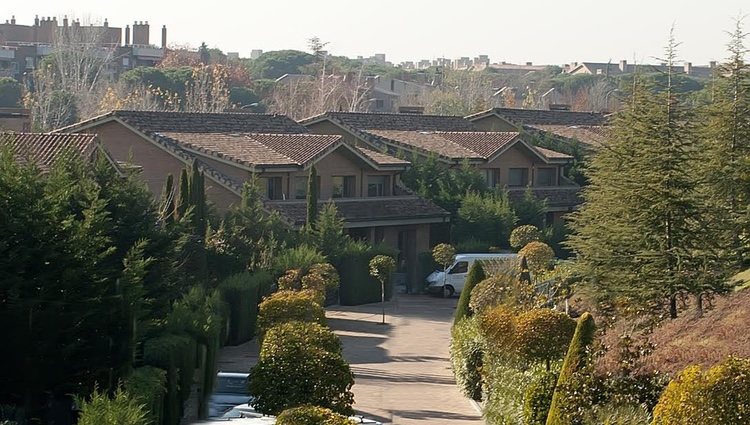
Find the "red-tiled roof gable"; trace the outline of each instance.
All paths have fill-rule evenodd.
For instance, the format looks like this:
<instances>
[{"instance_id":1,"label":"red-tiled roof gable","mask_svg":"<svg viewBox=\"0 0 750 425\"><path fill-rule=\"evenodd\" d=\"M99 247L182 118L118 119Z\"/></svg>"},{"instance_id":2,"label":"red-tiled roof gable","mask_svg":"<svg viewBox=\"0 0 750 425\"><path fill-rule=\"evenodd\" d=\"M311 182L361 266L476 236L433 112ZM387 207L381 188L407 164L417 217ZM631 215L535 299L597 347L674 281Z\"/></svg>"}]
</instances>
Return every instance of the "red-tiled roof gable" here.
<instances>
[{"instance_id":1,"label":"red-tiled roof gable","mask_svg":"<svg viewBox=\"0 0 750 425\"><path fill-rule=\"evenodd\" d=\"M365 133L402 145L433 153L452 160L463 159L487 159L516 139L519 133L511 132L438 132L416 131L374 130L370 130Z\"/></svg>"},{"instance_id":2,"label":"red-tiled roof gable","mask_svg":"<svg viewBox=\"0 0 750 425\"><path fill-rule=\"evenodd\" d=\"M340 136L330 135L295 134L215 133L192 133L162 132L158 135L164 136L187 148L242 164L250 167L257 166L299 166L307 163L340 141Z\"/></svg>"},{"instance_id":3,"label":"red-tiled roof gable","mask_svg":"<svg viewBox=\"0 0 750 425\"><path fill-rule=\"evenodd\" d=\"M396 130L453 131L476 131L474 124L460 116L434 115L395 113L370 113L348 112L326 112L326 113L299 121L302 125L307 125L325 119L329 119L356 130Z\"/></svg>"},{"instance_id":4,"label":"red-tiled roof gable","mask_svg":"<svg viewBox=\"0 0 750 425\"><path fill-rule=\"evenodd\" d=\"M48 170L57 159L64 155L78 155L82 158L87 159L94 153L97 143L95 134L60 134L38 133L0 133L0 145L9 147L13 152L15 157L22 162L34 163L43 171Z\"/></svg>"}]
</instances>

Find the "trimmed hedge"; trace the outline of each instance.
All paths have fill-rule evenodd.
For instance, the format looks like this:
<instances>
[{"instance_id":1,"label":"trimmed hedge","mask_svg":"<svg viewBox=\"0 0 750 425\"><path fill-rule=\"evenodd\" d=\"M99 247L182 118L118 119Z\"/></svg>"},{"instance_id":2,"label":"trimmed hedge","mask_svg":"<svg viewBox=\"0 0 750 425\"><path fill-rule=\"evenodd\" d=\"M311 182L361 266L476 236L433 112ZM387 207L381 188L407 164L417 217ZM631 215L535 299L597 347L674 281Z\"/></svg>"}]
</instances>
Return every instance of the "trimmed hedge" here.
<instances>
[{"instance_id":1,"label":"trimmed hedge","mask_svg":"<svg viewBox=\"0 0 750 425\"><path fill-rule=\"evenodd\" d=\"M547 372L538 377L527 389L524 398L524 425L545 425L556 384L558 377L557 373Z\"/></svg>"},{"instance_id":2,"label":"trimmed hedge","mask_svg":"<svg viewBox=\"0 0 750 425\"><path fill-rule=\"evenodd\" d=\"M349 249L342 254L336 265L341 280L339 296L341 305L358 305L377 302L381 301L381 286L377 279L371 276L369 272L369 263L376 255L386 255L396 258L393 251L387 248L381 247L373 247L366 249ZM391 298L392 284L386 284L385 291L385 296L387 300Z\"/></svg>"},{"instance_id":3,"label":"trimmed hedge","mask_svg":"<svg viewBox=\"0 0 750 425\"><path fill-rule=\"evenodd\" d=\"M262 289L271 286L274 280L270 273L262 271L254 273L240 273L229 277L218 286L222 298L229 306L228 329L228 345L238 345L250 340L254 337L257 322L258 310Z\"/></svg>"},{"instance_id":4,"label":"trimmed hedge","mask_svg":"<svg viewBox=\"0 0 750 425\"><path fill-rule=\"evenodd\" d=\"M483 268L481 261L475 261L470 269L463 289L461 292L454 316L454 324L459 322L462 318L471 316L473 314L469 305L471 293L475 286L487 278Z\"/></svg>"},{"instance_id":5,"label":"trimmed hedge","mask_svg":"<svg viewBox=\"0 0 750 425\"><path fill-rule=\"evenodd\" d=\"M305 347L314 346L329 352L338 354L342 354L342 345L338 336L331 331L328 327L315 323L293 321L279 324L274 326L268 330L263 339L262 348L260 354L262 356L272 356L274 352L288 345L295 345L301 347Z\"/></svg>"},{"instance_id":6,"label":"trimmed hedge","mask_svg":"<svg viewBox=\"0 0 750 425\"><path fill-rule=\"evenodd\" d=\"M308 291L279 291L266 298L260 305L257 326L259 335L263 335L268 330L277 324L294 321L309 322L313 322L325 325L325 312L323 308L316 300L317 295Z\"/></svg>"},{"instance_id":7,"label":"trimmed hedge","mask_svg":"<svg viewBox=\"0 0 750 425\"><path fill-rule=\"evenodd\" d=\"M285 410L276 418L276 425L354 425L355 423L347 417L340 414L336 413L329 409L310 405L306 405Z\"/></svg>"},{"instance_id":8,"label":"trimmed hedge","mask_svg":"<svg viewBox=\"0 0 750 425\"><path fill-rule=\"evenodd\" d=\"M164 411L164 402L166 394L167 374L165 370L156 367L148 366L144 366L139 368L134 369L132 373L123 380L123 389L141 404L142 404L147 412L147 420L154 425L158 425L162 423Z\"/></svg>"},{"instance_id":9,"label":"trimmed hedge","mask_svg":"<svg viewBox=\"0 0 750 425\"><path fill-rule=\"evenodd\" d=\"M186 392L180 387L184 382L188 382L187 375L191 376L189 383L192 383L192 374L194 369L190 368L188 373L182 372L186 365L191 363L194 368L196 350L195 339L182 335L167 334L147 340L144 344L144 364L166 369L166 397L164 407L163 424L168 425L178 425L182 414L182 404L189 394L189 385Z\"/></svg>"},{"instance_id":10,"label":"trimmed hedge","mask_svg":"<svg viewBox=\"0 0 750 425\"><path fill-rule=\"evenodd\" d=\"M481 335L478 324L478 319L474 317L465 317L453 326L450 350L452 367L457 384L464 395L476 401L481 401L482 397L482 380L481 371L483 363L483 357L485 350L485 342Z\"/></svg>"}]
</instances>

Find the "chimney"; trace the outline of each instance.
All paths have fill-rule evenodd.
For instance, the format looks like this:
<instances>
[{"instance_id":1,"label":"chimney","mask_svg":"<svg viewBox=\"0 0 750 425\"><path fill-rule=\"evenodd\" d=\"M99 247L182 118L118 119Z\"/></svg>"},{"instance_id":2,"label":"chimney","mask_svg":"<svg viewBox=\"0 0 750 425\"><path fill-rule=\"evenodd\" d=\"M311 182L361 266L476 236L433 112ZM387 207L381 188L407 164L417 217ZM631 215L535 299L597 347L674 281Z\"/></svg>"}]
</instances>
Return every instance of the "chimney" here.
<instances>
[{"instance_id":1,"label":"chimney","mask_svg":"<svg viewBox=\"0 0 750 425\"><path fill-rule=\"evenodd\" d=\"M692 63L690 62L686 62L684 65L684 70L685 74L690 75L691 75L692 71Z\"/></svg>"},{"instance_id":2,"label":"chimney","mask_svg":"<svg viewBox=\"0 0 750 425\"><path fill-rule=\"evenodd\" d=\"M619 65L620 71L624 73L628 72L627 71L627 60L620 60Z\"/></svg>"},{"instance_id":3,"label":"chimney","mask_svg":"<svg viewBox=\"0 0 750 425\"><path fill-rule=\"evenodd\" d=\"M38 15L36 15L35 18L34 22L34 26L38 27L40 22L39 19Z\"/></svg>"},{"instance_id":4,"label":"chimney","mask_svg":"<svg viewBox=\"0 0 750 425\"><path fill-rule=\"evenodd\" d=\"M133 34L132 41L133 45L149 45L149 27L148 22L144 23L142 21L134 23L132 30Z\"/></svg>"},{"instance_id":5,"label":"chimney","mask_svg":"<svg viewBox=\"0 0 750 425\"><path fill-rule=\"evenodd\" d=\"M108 28L109 24L108 26L108 21L106 17L103 24L104 28Z\"/></svg>"},{"instance_id":6,"label":"chimney","mask_svg":"<svg viewBox=\"0 0 750 425\"><path fill-rule=\"evenodd\" d=\"M533 66L533 62L526 62L526 66Z\"/></svg>"},{"instance_id":7,"label":"chimney","mask_svg":"<svg viewBox=\"0 0 750 425\"><path fill-rule=\"evenodd\" d=\"M162 49L166 49L167 47L167 30L166 25L163 25L162 29L161 40Z\"/></svg>"},{"instance_id":8,"label":"chimney","mask_svg":"<svg viewBox=\"0 0 750 425\"><path fill-rule=\"evenodd\" d=\"M68 26L68 18L66 14L63 19L63 27L67 28Z\"/></svg>"},{"instance_id":9,"label":"chimney","mask_svg":"<svg viewBox=\"0 0 750 425\"><path fill-rule=\"evenodd\" d=\"M715 69L717 64L717 62L715 61L710 61L709 64L709 68L711 69Z\"/></svg>"},{"instance_id":10,"label":"chimney","mask_svg":"<svg viewBox=\"0 0 750 425\"><path fill-rule=\"evenodd\" d=\"M10 22L13 26L14 25L16 24L16 20L14 15L13 15Z\"/></svg>"},{"instance_id":11,"label":"chimney","mask_svg":"<svg viewBox=\"0 0 750 425\"><path fill-rule=\"evenodd\" d=\"M126 25L125 30L125 41L124 45L129 47L130 43L130 26L128 25Z\"/></svg>"}]
</instances>

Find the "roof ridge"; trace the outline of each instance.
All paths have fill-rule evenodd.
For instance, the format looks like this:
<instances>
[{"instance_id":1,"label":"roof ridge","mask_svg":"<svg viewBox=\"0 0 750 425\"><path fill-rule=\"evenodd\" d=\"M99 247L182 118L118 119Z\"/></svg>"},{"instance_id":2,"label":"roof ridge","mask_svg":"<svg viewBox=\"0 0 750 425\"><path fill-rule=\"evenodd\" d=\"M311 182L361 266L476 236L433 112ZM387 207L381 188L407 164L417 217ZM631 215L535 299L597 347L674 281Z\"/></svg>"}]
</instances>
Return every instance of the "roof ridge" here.
<instances>
[{"instance_id":1,"label":"roof ridge","mask_svg":"<svg viewBox=\"0 0 750 425\"><path fill-rule=\"evenodd\" d=\"M255 134L251 133L249 134L243 134L244 137L251 141L256 143L261 146L289 160L292 164L302 165L300 162L292 158L286 154L281 152L278 150L250 136L253 135L262 135L260 134Z\"/></svg>"}]
</instances>

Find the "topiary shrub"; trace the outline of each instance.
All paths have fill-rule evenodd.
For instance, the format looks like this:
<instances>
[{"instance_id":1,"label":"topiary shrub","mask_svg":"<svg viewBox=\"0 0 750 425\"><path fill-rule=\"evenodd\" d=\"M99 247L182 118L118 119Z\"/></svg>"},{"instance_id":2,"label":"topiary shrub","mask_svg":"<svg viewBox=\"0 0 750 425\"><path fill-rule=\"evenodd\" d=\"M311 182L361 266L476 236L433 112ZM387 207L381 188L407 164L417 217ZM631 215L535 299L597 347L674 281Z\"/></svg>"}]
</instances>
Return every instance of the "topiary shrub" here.
<instances>
[{"instance_id":1,"label":"topiary shrub","mask_svg":"<svg viewBox=\"0 0 750 425\"><path fill-rule=\"evenodd\" d=\"M450 353L453 372L458 386L464 395L476 401L482 401L482 378L481 374L485 344L480 331L477 317L465 317L453 326Z\"/></svg>"},{"instance_id":2,"label":"topiary shrub","mask_svg":"<svg viewBox=\"0 0 750 425\"><path fill-rule=\"evenodd\" d=\"M237 345L252 339L255 333L259 304L262 288L269 286L273 281L271 274L263 271L254 273L241 273L231 276L220 283L218 288L222 299L229 307L227 341L229 345Z\"/></svg>"},{"instance_id":3,"label":"topiary shrub","mask_svg":"<svg viewBox=\"0 0 750 425\"><path fill-rule=\"evenodd\" d=\"M555 256L554 251L545 243L537 241L533 241L524 246L519 252L519 255L525 258L532 273L540 274L549 269Z\"/></svg>"},{"instance_id":4,"label":"topiary shrub","mask_svg":"<svg viewBox=\"0 0 750 425\"><path fill-rule=\"evenodd\" d=\"M302 288L302 281L303 273L301 269L292 269L287 271L277 280L278 288L279 290L290 291L300 291Z\"/></svg>"},{"instance_id":5,"label":"topiary shrub","mask_svg":"<svg viewBox=\"0 0 750 425\"><path fill-rule=\"evenodd\" d=\"M576 322L565 314L548 309L535 309L519 314L515 320L515 329L513 347L522 359L532 362L545 362L547 371L550 371L550 361L561 359L566 353L576 327Z\"/></svg>"},{"instance_id":6,"label":"topiary shrub","mask_svg":"<svg viewBox=\"0 0 750 425\"><path fill-rule=\"evenodd\" d=\"M356 423L343 415L336 413L329 409L310 405L306 405L284 410L276 419L276 425L353 425Z\"/></svg>"},{"instance_id":7,"label":"topiary shrub","mask_svg":"<svg viewBox=\"0 0 750 425\"><path fill-rule=\"evenodd\" d=\"M479 318L479 328L489 347L498 347L503 353L512 354L509 348L512 347L515 333L515 314L511 309L503 305L497 305L484 312Z\"/></svg>"},{"instance_id":8,"label":"topiary shrub","mask_svg":"<svg viewBox=\"0 0 750 425\"><path fill-rule=\"evenodd\" d=\"M328 327L316 323L292 321L278 324L270 328L264 337L261 349L260 356L272 356L275 351L287 345L296 345L300 347L314 346L335 354L342 354L342 346L339 337L332 332Z\"/></svg>"},{"instance_id":9,"label":"topiary shrub","mask_svg":"<svg viewBox=\"0 0 750 425\"><path fill-rule=\"evenodd\" d=\"M532 286L519 281L518 277L507 272L503 272L492 276L479 283L472 290L470 296L469 306L473 314L481 314L496 305L505 305L511 309L525 310L535 307L538 303L538 296L534 291Z\"/></svg>"},{"instance_id":10,"label":"topiary shrub","mask_svg":"<svg viewBox=\"0 0 750 425\"><path fill-rule=\"evenodd\" d=\"M78 419L78 425L100 425L104 424L129 425L141 425L150 423L144 406L135 399L122 390L118 388L111 398L95 389L90 398L86 400L78 400L77 403L80 407L80 415Z\"/></svg>"},{"instance_id":11,"label":"topiary shrub","mask_svg":"<svg viewBox=\"0 0 750 425\"><path fill-rule=\"evenodd\" d=\"M329 263L317 263L310 267L309 274L316 274L322 277L322 278L325 283L325 289L328 291L338 290L340 283L340 277L337 271L333 265ZM304 281L303 283L303 289L304 287Z\"/></svg>"},{"instance_id":12,"label":"topiary shrub","mask_svg":"<svg viewBox=\"0 0 750 425\"><path fill-rule=\"evenodd\" d=\"M322 306L317 301L314 294L308 292L284 291L278 291L265 299L259 306L258 325L258 332L261 336L271 327L277 324L293 321L312 322L321 324L325 324L325 312Z\"/></svg>"},{"instance_id":13,"label":"topiary shrub","mask_svg":"<svg viewBox=\"0 0 750 425\"><path fill-rule=\"evenodd\" d=\"M544 425L546 421L558 377L556 373L547 372L537 377L527 389L524 398L524 425Z\"/></svg>"},{"instance_id":14,"label":"topiary shrub","mask_svg":"<svg viewBox=\"0 0 750 425\"><path fill-rule=\"evenodd\" d=\"M452 265L455 259L456 254L456 250L452 245L443 243L436 245L433 249L432 254L435 261L437 263L445 270Z\"/></svg>"},{"instance_id":15,"label":"topiary shrub","mask_svg":"<svg viewBox=\"0 0 750 425\"><path fill-rule=\"evenodd\" d=\"M471 316L472 312L470 306L470 300L471 294L475 286L485 279L486 277L481 261L475 261L470 269L463 289L461 292L454 318L454 324L458 323L462 318Z\"/></svg>"},{"instance_id":16,"label":"topiary shrub","mask_svg":"<svg viewBox=\"0 0 750 425\"><path fill-rule=\"evenodd\" d=\"M593 317L588 313L584 313L579 319L572 339L563 363L551 404L546 425L567 425L579 423L578 411L580 406L576 405L575 401L578 394L576 373L586 366L588 358L588 349L595 337L596 326Z\"/></svg>"},{"instance_id":17,"label":"topiary shrub","mask_svg":"<svg viewBox=\"0 0 750 425\"><path fill-rule=\"evenodd\" d=\"M536 226L530 225L524 225L517 227L511 232L509 240L510 246L516 249L520 249L532 242L542 240L542 233Z\"/></svg>"},{"instance_id":18,"label":"topiary shrub","mask_svg":"<svg viewBox=\"0 0 750 425\"><path fill-rule=\"evenodd\" d=\"M750 413L750 359L730 358L704 372L698 365L687 368L668 384L653 412L653 425L700 424L747 424Z\"/></svg>"},{"instance_id":19,"label":"topiary shrub","mask_svg":"<svg viewBox=\"0 0 750 425\"><path fill-rule=\"evenodd\" d=\"M258 363L250 371L250 392L255 397L253 405L260 413L275 415L286 409L309 404L329 408L339 413L352 414L353 395L351 390L354 380L349 366L340 354L327 351L313 344L300 344L299 341L288 342L276 341L267 345L264 341Z\"/></svg>"}]
</instances>

